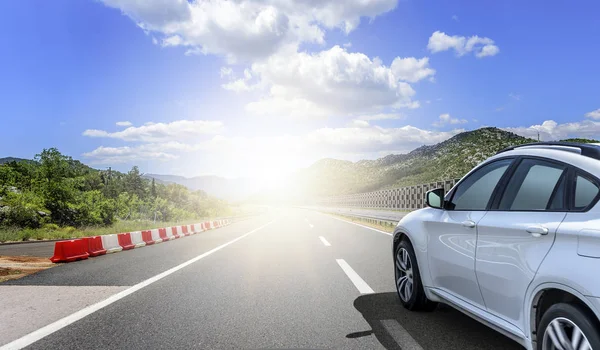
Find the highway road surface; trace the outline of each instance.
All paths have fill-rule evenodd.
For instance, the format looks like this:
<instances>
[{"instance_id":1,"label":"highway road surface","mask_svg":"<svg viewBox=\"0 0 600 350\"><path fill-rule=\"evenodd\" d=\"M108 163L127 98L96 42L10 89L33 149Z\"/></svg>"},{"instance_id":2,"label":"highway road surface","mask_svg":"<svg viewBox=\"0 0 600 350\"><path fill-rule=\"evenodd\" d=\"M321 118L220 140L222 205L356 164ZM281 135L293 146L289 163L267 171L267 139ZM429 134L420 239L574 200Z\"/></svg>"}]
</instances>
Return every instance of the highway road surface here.
<instances>
[{"instance_id":1,"label":"highway road surface","mask_svg":"<svg viewBox=\"0 0 600 350\"><path fill-rule=\"evenodd\" d=\"M221 228L170 242L54 267L34 275L0 285L0 342L6 348L57 349L190 349L284 348L343 349L521 349L518 344L445 305L430 313L410 312L402 308L395 293L390 235L343 221L321 213L299 209L273 209L267 213Z\"/></svg>"}]
</instances>

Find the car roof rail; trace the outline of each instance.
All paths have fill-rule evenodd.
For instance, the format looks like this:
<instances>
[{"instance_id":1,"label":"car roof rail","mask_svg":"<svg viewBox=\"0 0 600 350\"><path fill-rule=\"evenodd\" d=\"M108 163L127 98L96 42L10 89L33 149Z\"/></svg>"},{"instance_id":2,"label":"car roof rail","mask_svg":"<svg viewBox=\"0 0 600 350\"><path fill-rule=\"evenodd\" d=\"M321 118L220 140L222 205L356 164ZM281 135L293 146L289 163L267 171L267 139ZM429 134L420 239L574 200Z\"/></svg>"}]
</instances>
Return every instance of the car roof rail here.
<instances>
[{"instance_id":1,"label":"car roof rail","mask_svg":"<svg viewBox=\"0 0 600 350\"><path fill-rule=\"evenodd\" d=\"M547 142L536 142L511 146L501 150L496 153L497 154L513 150L524 147L529 147L534 148L537 146L543 146L539 148L549 148L553 149L567 151L571 151L567 148L574 148L579 150L581 155L595 159L600 160L600 148L598 144L591 144L570 142L552 141Z\"/></svg>"}]
</instances>

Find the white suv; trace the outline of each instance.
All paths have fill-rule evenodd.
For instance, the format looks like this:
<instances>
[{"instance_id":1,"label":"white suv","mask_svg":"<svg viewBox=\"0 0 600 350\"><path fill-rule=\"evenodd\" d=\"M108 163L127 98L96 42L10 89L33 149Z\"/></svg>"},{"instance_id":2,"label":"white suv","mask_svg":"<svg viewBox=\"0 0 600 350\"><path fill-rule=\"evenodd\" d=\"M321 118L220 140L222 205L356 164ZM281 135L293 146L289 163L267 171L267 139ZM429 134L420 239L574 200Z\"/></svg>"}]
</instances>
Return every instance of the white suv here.
<instances>
[{"instance_id":1,"label":"white suv","mask_svg":"<svg viewBox=\"0 0 600 350\"><path fill-rule=\"evenodd\" d=\"M600 349L600 203L600 146L596 144L583 144L556 142L543 142L512 147L501 151L472 170L444 196L444 189L429 190L426 197L427 208L412 212L403 218L395 229L393 243L396 284L401 303L410 310L434 310L437 301L446 303L513 339L528 349Z\"/></svg>"}]
</instances>

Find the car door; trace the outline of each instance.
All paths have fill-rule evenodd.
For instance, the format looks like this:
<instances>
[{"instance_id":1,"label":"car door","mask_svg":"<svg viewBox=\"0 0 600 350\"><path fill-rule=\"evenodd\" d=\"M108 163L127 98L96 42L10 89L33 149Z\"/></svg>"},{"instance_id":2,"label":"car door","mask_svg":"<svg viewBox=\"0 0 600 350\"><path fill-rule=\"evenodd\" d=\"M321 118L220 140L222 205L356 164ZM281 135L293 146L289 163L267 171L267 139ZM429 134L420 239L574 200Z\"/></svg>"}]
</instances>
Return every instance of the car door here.
<instances>
[{"instance_id":1,"label":"car door","mask_svg":"<svg viewBox=\"0 0 600 350\"><path fill-rule=\"evenodd\" d=\"M500 180L507 171L513 160L512 158L505 158L488 163L478 168L465 177L448 195L446 207L436 219L424 223L429 234L428 253L429 264L433 287L443 290L463 300L484 309L483 299L477 283L475 271L476 227L485 214L495 189Z\"/></svg>"},{"instance_id":2,"label":"car door","mask_svg":"<svg viewBox=\"0 0 600 350\"><path fill-rule=\"evenodd\" d=\"M523 306L524 295L542 261L552 246L557 228L566 216L565 199L568 166L554 161L537 158L522 158L515 168L502 192L497 194L490 209L483 219L478 222L478 234L475 267L477 277L483 298L488 311L504 319L524 331Z\"/></svg>"}]
</instances>

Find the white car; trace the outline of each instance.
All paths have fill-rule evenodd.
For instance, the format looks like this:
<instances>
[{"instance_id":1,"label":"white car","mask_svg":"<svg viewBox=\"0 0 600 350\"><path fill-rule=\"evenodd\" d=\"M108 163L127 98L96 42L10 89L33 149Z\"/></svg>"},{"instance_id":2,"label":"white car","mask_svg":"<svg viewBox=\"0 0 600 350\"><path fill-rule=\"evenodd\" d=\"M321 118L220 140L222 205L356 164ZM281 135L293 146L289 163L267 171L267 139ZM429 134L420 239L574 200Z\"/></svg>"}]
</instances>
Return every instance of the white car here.
<instances>
[{"instance_id":1,"label":"white car","mask_svg":"<svg viewBox=\"0 0 600 350\"><path fill-rule=\"evenodd\" d=\"M402 304L409 310L433 310L439 301L447 304L506 335L529 349L600 349L600 203L600 144L584 144L557 142L543 142L507 148L473 169L445 195L443 189L430 190L426 196L427 207L406 215L395 228L393 246L396 286Z\"/></svg>"}]
</instances>

